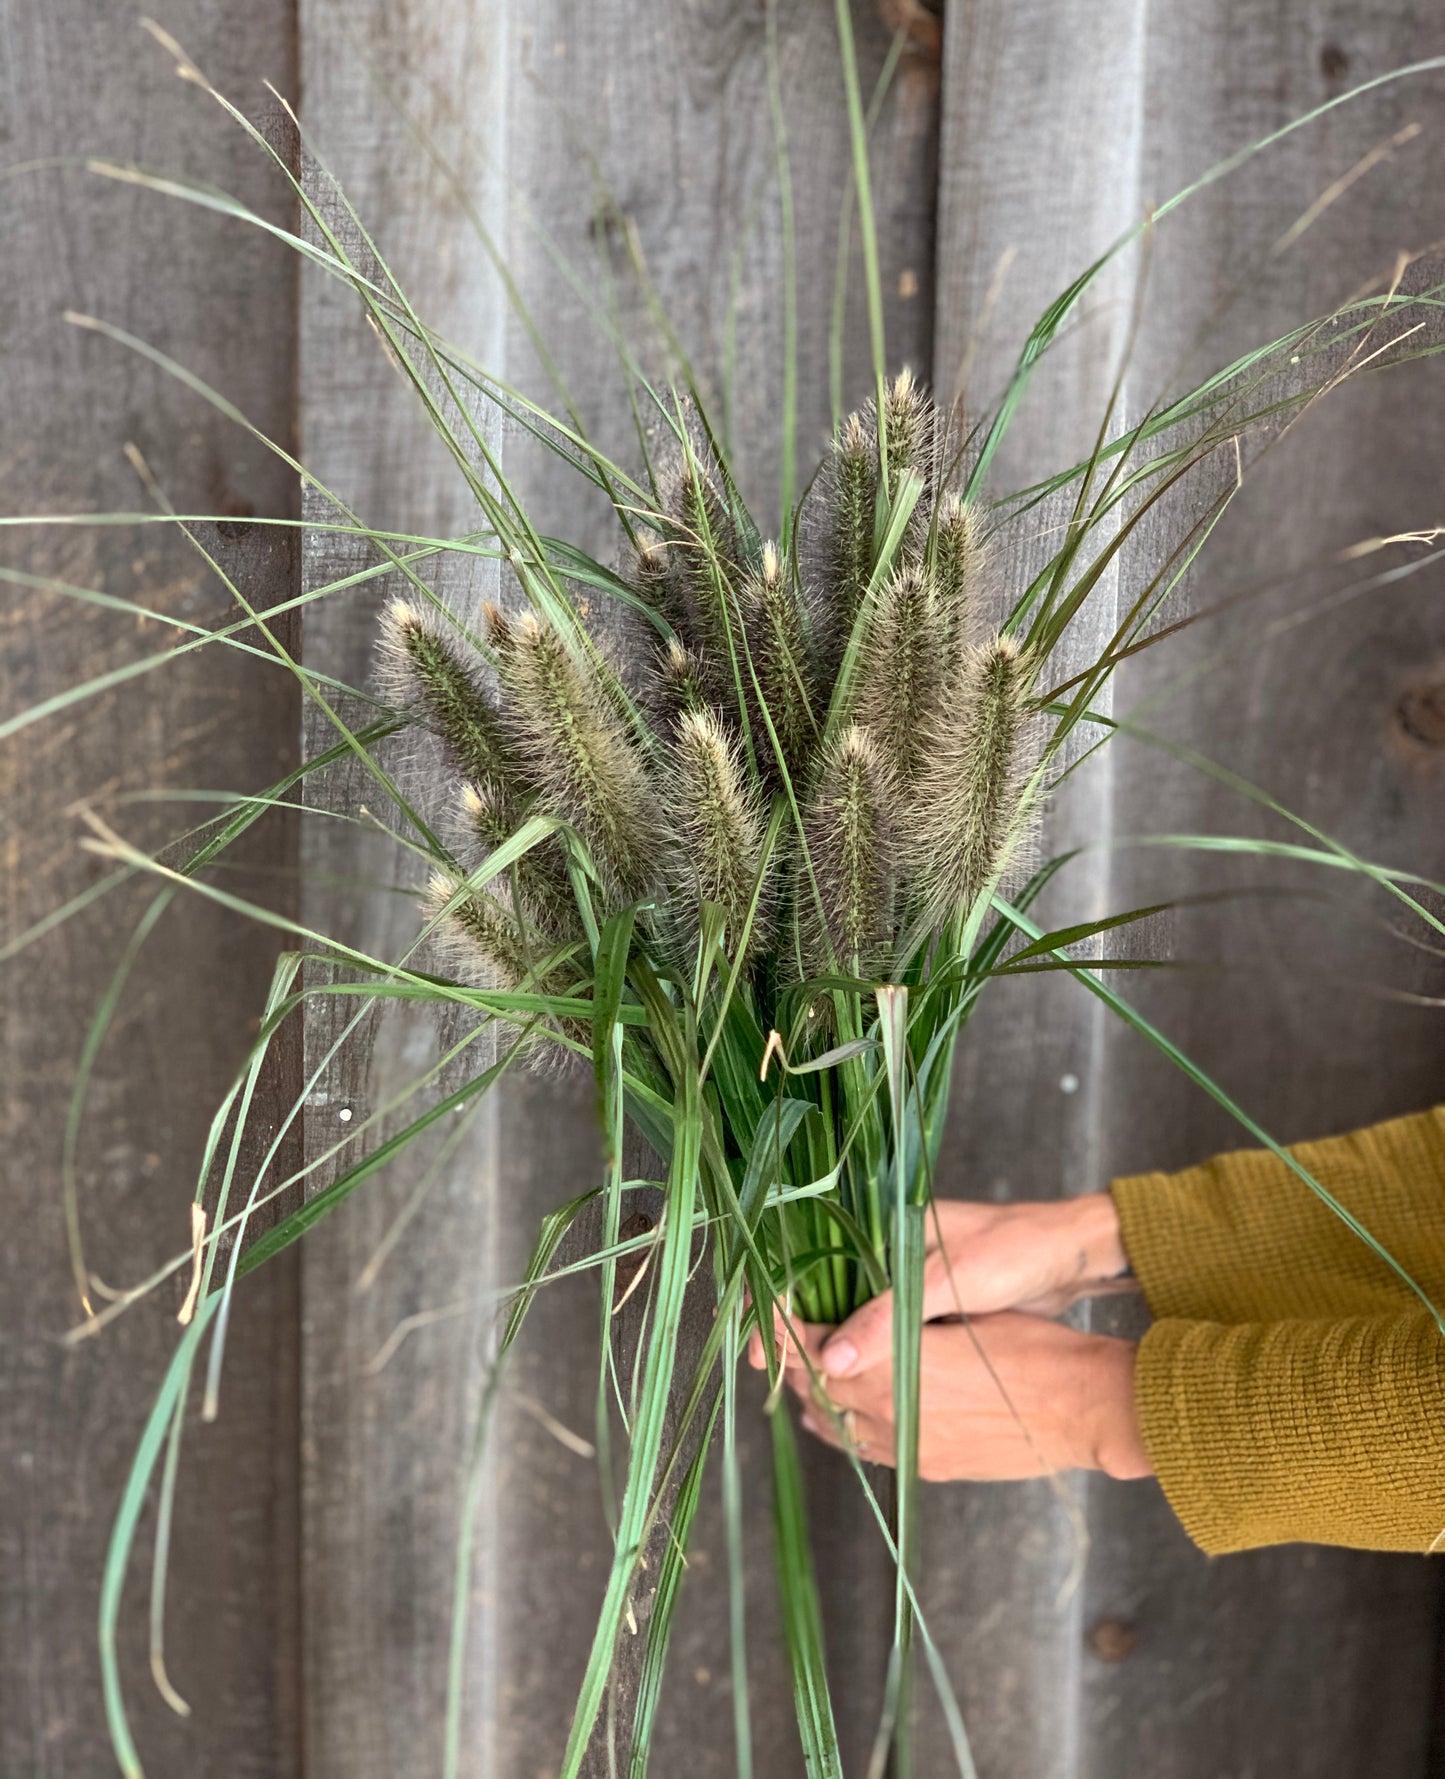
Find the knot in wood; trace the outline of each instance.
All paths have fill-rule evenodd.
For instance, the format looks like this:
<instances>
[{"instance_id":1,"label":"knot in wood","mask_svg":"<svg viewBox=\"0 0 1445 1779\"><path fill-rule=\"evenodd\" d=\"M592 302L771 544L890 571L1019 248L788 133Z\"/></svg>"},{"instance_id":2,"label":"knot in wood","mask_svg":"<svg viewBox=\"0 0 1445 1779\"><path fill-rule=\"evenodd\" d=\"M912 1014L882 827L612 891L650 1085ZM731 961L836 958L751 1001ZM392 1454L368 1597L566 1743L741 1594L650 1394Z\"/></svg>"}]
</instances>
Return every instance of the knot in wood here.
<instances>
[{"instance_id":1,"label":"knot in wood","mask_svg":"<svg viewBox=\"0 0 1445 1779\"><path fill-rule=\"evenodd\" d=\"M1138 1634L1134 1626L1120 1619L1106 1617L1097 1621L1088 1633L1087 1641L1091 1651L1099 1661L1113 1663L1122 1662L1132 1654L1137 1646Z\"/></svg>"},{"instance_id":2,"label":"knot in wood","mask_svg":"<svg viewBox=\"0 0 1445 1779\"><path fill-rule=\"evenodd\" d=\"M1416 684L1406 689L1396 705L1396 721L1402 734L1417 745L1435 748L1445 746L1445 678Z\"/></svg>"}]
</instances>

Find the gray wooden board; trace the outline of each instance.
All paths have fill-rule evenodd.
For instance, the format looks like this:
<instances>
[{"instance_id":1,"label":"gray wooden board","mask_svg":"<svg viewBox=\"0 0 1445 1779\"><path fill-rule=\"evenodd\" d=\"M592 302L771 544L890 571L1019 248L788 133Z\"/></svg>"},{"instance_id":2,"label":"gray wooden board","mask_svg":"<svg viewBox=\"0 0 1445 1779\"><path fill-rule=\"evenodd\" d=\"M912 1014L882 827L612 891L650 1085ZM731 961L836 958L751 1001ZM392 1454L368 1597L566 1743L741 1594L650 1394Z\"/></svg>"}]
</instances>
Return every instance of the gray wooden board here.
<instances>
[{"instance_id":1,"label":"gray wooden board","mask_svg":"<svg viewBox=\"0 0 1445 1779\"><path fill-rule=\"evenodd\" d=\"M599 442L630 462L624 389L609 346L547 260L535 221L600 289L595 199L581 151L594 149L620 210L632 219L661 296L711 390L718 390L734 261L740 255L734 424L745 492L775 524L782 320L763 17L674 4L638 20L610 6L493 10L463 5L338 10L303 7L308 124L426 314L530 392L548 394L518 325L509 324L452 188L427 163L373 78L378 68L404 108L421 115L501 244ZM355 1295L354 1279L409 1188L403 1176L375 1188L311 1240L305 1263L307 1750L315 1773L394 1773L400 1748L419 1769L436 1765L458 1478L490 1317L478 1289L518 1276L542 1212L599 1178L590 1092L584 1085L520 1080L505 1086L369 1293ZM499 1425L481 1518L465 1696L463 1771L525 1773L555 1766L583 1665L608 1549L595 1472L525 1414L508 1410ZM450 475L402 418L406 399L335 291L311 284L303 304L303 433L308 462L372 519L459 530L469 521ZM800 460L807 474L828 428L827 331L836 231L848 161L831 9L812 3L781 8L780 47L794 152L800 288ZM921 364L929 355L930 224L936 69L910 59L878 125L876 168L895 354ZM845 1737L855 1760L872 1732L887 1614L866 1625L865 1599L885 1597L883 1554L840 1468L814 1453L815 1506ZM722 1539L711 1484L666 1699L656 1771L694 1770L700 1746L730 1761ZM545 1292L512 1379L515 1392L577 1432L590 1432L597 1328L596 1291L586 1283ZM765 1437L750 1408L745 1429L750 1496L749 1606L759 1630L754 1678L758 1745L770 1773L799 1769L790 1695L775 1651ZM425 1030L386 1020L387 1043L358 1047L320 1099L310 1126L318 1152L342 1103L358 1118L433 1048ZM506 440L507 474L541 523L611 558L617 533L534 445ZM375 600L354 598L307 614L307 662L352 677L365 674ZM384 912L357 891L320 889L306 905L379 946L402 942L414 915ZM362 858L347 830L313 824L308 857L332 879L359 876ZM415 1334L378 1376L363 1369L401 1317L461 1300L467 1312ZM623 320L655 364L637 286L615 252L609 258ZM849 399L867 387L864 317L856 297L848 318ZM867 83L888 49L885 29L859 13ZM314 535L307 554L308 585L333 574L339 552ZM442 591L461 604L490 583L449 569ZM327 789L328 807L354 808L362 793L356 783ZM308 1054L319 1056L335 1025L317 1015Z\"/></svg>"},{"instance_id":2,"label":"gray wooden board","mask_svg":"<svg viewBox=\"0 0 1445 1779\"><path fill-rule=\"evenodd\" d=\"M1037 1600L1016 1552L1056 1541L1027 1499L939 1502L938 1517L957 1556L941 1580L961 1610L947 1637L963 1674L983 1774L1158 1775L1187 1779L1256 1772L1424 1773L1439 1581L1424 1561L1297 1548L1208 1562L1186 1541L1153 1485L1098 1482L1082 1491L1090 1540L1086 1577L1041 1638ZM1429 367L1363 382L1334 396L1252 474L1189 589L1196 606L1317 563L1293 585L1206 628L1124 677L1116 707L1124 711L1224 645L1234 653L1168 697L1152 719L1171 736L1215 755L1362 852L1439 873L1440 750L1403 732L1401 719L1441 677L1437 571L1290 629L1285 622L1353 577L1327 557L1360 538L1434 523L1439 477L1438 378ZM1019 227L1008 199L1023 181L1030 237L1049 251L1048 286L1057 288L1116 232L1100 218L1076 251L1054 253L1046 192L1076 214L1080 198L1122 186L1130 209L1161 200L1225 153L1358 80L1440 49L1439 35L1388 4L1335 15L1304 4L1258 10L1128 8L1106 29L1093 10L953 6L947 34L939 311L939 359L968 322L1001 240ZM1440 969L1338 908L1250 900L1186 914L1130 949L1235 966L1116 980L1284 1141L1343 1128L1440 1097L1439 1014L1372 995L1371 982L1440 993ZM1439 238L1438 84L1395 89L1304 134L1159 230L1149 316L1127 378L1126 411L1140 413L1229 294L1236 301L1208 345L1211 363L1336 301L1391 268L1395 253ZM1076 1151L1046 1135L1021 1152L1043 1191L1091 1189L1126 1168L1181 1165L1240 1140L1230 1121L1128 1033L1096 1022L1083 1049L1081 1101L1096 1081L1093 1169L1080 1178ZM1214 783L1133 745L1117 754L1100 813L1114 831L1284 832ZM1015 1028L999 1050L967 1061L962 1142L959 1185L974 1193L992 1186L989 1137L1002 1134L1015 1185L1020 1151L1006 1133ZM1208 886L1300 880L1258 865L1227 870L1121 851L1103 875L1110 904L1121 908ZM1260 269L1269 244L1338 176L1411 119L1427 134L1328 213L1295 251ZM1089 117L1099 82L1087 48L1094 35L1113 65L1112 120ZM1125 558L1124 581L1165 548L1183 503ZM1067 392L1036 407L1043 436L1077 412ZM1075 365L1109 326L1105 311L1080 329ZM1138 1327L1099 1312L1095 1327Z\"/></svg>"},{"instance_id":3,"label":"gray wooden board","mask_svg":"<svg viewBox=\"0 0 1445 1779\"><path fill-rule=\"evenodd\" d=\"M304 1682L308 1774L440 1773L448 1641L460 1493L493 1308L484 1298L497 1224L496 1108L484 1106L466 1127L404 1239L365 1290L363 1272L438 1154L436 1142L372 1183L302 1245L302 1351ZM316 3L300 8L306 126L431 321L486 353L498 297L445 178L413 138L376 74L377 55L397 100L417 108L416 70L469 88L485 108L497 67L488 45L491 9L462 4L339 9ZM465 492L347 290L310 271L303 278L299 374L303 459L369 522L450 536L474 527ZM317 815L303 822L306 920L383 956L400 956L420 926L405 861L372 833ZM433 1021L390 1007L348 1043L309 1101L307 1159L321 1159L344 1137L373 1142L368 1119L437 1061L440 1037ZM308 608L302 635L306 664L367 687L382 587L376 581ZM311 797L320 810L395 819L383 793L355 766L317 784ZM309 530L302 576L308 591L374 559L353 541ZM491 588L490 570L474 558L452 557L427 578L458 605ZM341 1000L320 1005L307 1022L307 1079L356 1010ZM357 233L312 164L306 180L354 248ZM315 706L305 712L304 748L316 751L335 737L327 717ZM442 126L438 136L469 178L479 165L464 141ZM316 1171L315 1189L354 1157L350 1146ZM376 1133L389 1134L428 1101L406 1103ZM306 513L322 522L333 516L325 502L308 495ZM396 1343L406 1318L443 1312ZM483 1750L469 1747L466 1774L486 1771ZM476 1641L473 1673L486 1674L491 1654ZM362 708L343 700L342 713L359 721ZM388 29L408 50L393 56Z\"/></svg>"},{"instance_id":4,"label":"gray wooden board","mask_svg":"<svg viewBox=\"0 0 1445 1779\"><path fill-rule=\"evenodd\" d=\"M285 469L210 407L119 346L64 325L66 307L103 316L173 353L283 439L292 424L294 284L289 256L217 218L69 167L6 179L3 315L5 512L130 511L150 506L121 449L133 440L181 510L234 513L235 526L207 539L251 599L282 599L295 573L289 535L245 520L294 513L294 484ZM60 1337L81 1315L66 1256L60 1185L63 1122L77 1060L93 1012L151 889L111 894L6 965L0 1110L6 1238L0 1273L0 1773L34 1779L113 1772L102 1709L95 1627L104 1550L132 1454L178 1332L180 1290L167 1287L96 1341L69 1350ZM299 1771L295 1562L295 1268L284 1263L240 1293L218 1426L190 1430L176 1514L169 1617L170 1674L195 1711L181 1723L155 1694L144 1653L150 1526L147 1518L123 1612L122 1665L151 1779L210 1773L283 1779ZM93 1075L78 1162L88 1262L111 1285L129 1284L189 1242L188 1205L210 1114L244 1055L270 979L276 937L208 904L182 896L150 938ZM116 802L117 794L189 787L257 791L296 759L294 690L285 674L217 647L23 729L0 753L7 940L99 878L107 867L81 850L71 802L88 798L130 837L152 845L204 813L196 806ZM58 0L0 7L0 131L7 163L91 154L188 169L287 220L286 204L255 153L122 9ZM174 533L133 528L6 531L5 563L139 601L195 624L234 617L228 593ZM39 591L4 588L4 715L175 642L178 632ZM231 17L200 1L168 8L168 23L219 79L261 98L259 72L292 78L290 4L264 0ZM282 827L258 829L227 885L284 906L292 887Z\"/></svg>"},{"instance_id":5,"label":"gray wooden board","mask_svg":"<svg viewBox=\"0 0 1445 1779\"><path fill-rule=\"evenodd\" d=\"M1132 0L1086 9L1048 5L951 7L946 17L934 370L936 386L979 413L997 398L1028 327L1069 278L1133 220L1137 209L1133 111L1118 100L1140 64L1140 18ZM1074 1479L925 1491L924 1606L957 1686L981 1774L1072 1778L1080 1680L1081 1596L1072 1582L1081 1547L1083 1488ZM1100 1018L1093 1003L1064 978L1044 975L990 989L961 1042L954 1100L937 1183L941 1194L987 1198L1052 1197L1100 1183ZM995 468L996 490L1022 486L1088 452L1109 394L1112 354L1123 335L1128 284L1114 276L1089 304L1089 332L1044 364ZM1037 854L1042 859L1085 841L1109 821L1113 785L1105 758L1047 812ZM997 612L1018 596L1057 543L1057 509L1032 514L996 551ZM1105 913L1111 903L1107 859L1094 855L1074 861L1045 899L1040 918L1073 922ZM941 1718L922 1688L920 1771L953 1771ZM1108 629L1116 592L1111 576L1071 648L1080 663L1092 657Z\"/></svg>"}]
</instances>

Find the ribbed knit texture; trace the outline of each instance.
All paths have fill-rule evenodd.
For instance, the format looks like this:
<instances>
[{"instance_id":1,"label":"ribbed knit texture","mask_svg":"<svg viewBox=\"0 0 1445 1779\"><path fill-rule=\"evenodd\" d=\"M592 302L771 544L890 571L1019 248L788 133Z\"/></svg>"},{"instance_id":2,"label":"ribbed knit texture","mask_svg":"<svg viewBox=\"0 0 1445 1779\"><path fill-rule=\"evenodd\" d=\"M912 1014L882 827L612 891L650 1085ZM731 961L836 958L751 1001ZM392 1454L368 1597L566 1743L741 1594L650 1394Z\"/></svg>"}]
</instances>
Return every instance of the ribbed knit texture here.
<instances>
[{"instance_id":1,"label":"ribbed knit texture","mask_svg":"<svg viewBox=\"0 0 1445 1779\"><path fill-rule=\"evenodd\" d=\"M1292 1540L1420 1552L1445 1539L1445 1337L1418 1296L1279 1159L1267 1151L1241 1151L1179 1174L1123 1178L1112 1185L1126 1251L1156 1320L1141 1344L1135 1384L1142 1434L1164 1491L1189 1534L1211 1554ZM1445 1107L1338 1138L1298 1146L1290 1153L1351 1212L1438 1305L1445 1309Z\"/></svg>"}]
</instances>

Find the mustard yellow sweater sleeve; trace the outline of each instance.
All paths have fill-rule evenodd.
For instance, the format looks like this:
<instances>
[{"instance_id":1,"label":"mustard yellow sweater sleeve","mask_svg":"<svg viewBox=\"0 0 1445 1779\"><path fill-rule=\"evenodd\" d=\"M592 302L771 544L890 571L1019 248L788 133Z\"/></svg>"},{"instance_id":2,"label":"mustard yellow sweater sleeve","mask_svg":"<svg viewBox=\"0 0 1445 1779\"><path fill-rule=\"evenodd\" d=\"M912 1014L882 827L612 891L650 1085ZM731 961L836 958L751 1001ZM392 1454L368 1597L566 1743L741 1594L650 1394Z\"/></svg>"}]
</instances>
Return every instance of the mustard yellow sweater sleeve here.
<instances>
[{"instance_id":1,"label":"mustard yellow sweater sleeve","mask_svg":"<svg viewBox=\"0 0 1445 1779\"><path fill-rule=\"evenodd\" d=\"M1139 1347L1135 1391L1143 1438L1166 1496L1188 1533L1211 1555L1293 1540L1415 1552L1445 1546L1445 1336L1419 1296L1271 1152L1245 1150L1178 1174L1138 1176L1112 1184L1126 1251L1156 1320ZM1445 1310L1445 1108L1298 1148L1291 1153L1361 1222L1435 1302Z\"/></svg>"},{"instance_id":2,"label":"mustard yellow sweater sleeve","mask_svg":"<svg viewBox=\"0 0 1445 1779\"><path fill-rule=\"evenodd\" d=\"M1172 1175L1158 1173L1118 1179L1111 1186L1126 1251L1153 1315L1229 1323L1376 1313L1418 1303L1402 1280L1280 1159L1267 1150L1242 1150ZM1425 1290L1445 1301L1445 1106L1334 1138L1295 1146L1290 1153L1339 1200Z\"/></svg>"},{"instance_id":3,"label":"mustard yellow sweater sleeve","mask_svg":"<svg viewBox=\"0 0 1445 1779\"><path fill-rule=\"evenodd\" d=\"M1143 1438L1166 1497L1190 1537L1210 1555L1299 1540L1369 1549L1425 1552L1445 1542L1445 1339L1428 1310L1381 1316L1229 1325L1172 1319L1155 1322L1140 1345L1134 1388Z\"/></svg>"}]
</instances>

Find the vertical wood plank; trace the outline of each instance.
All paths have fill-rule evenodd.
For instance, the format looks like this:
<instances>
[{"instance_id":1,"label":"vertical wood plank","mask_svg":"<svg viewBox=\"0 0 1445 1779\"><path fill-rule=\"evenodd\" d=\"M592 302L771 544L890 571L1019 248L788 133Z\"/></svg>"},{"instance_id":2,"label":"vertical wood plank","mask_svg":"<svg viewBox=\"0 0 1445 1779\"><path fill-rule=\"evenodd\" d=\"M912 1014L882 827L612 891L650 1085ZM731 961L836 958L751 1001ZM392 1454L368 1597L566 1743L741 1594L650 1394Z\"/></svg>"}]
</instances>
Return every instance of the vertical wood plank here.
<instances>
[{"instance_id":1,"label":"vertical wood plank","mask_svg":"<svg viewBox=\"0 0 1445 1779\"><path fill-rule=\"evenodd\" d=\"M652 363L643 296L598 214L584 152L592 150L702 377L720 400L730 287L738 290L733 420L745 493L775 526L783 320L762 8L751 14L675 0L648 13L551 1L527 10L457 6L302 7L307 122L425 314L514 381L551 400L520 328L508 319L451 187L426 163L381 89L423 117L500 242L587 421L604 447L633 462L625 390L610 347L540 245L540 227L600 290L604 252L623 319ZM416 1177L372 1188L312 1240L305 1259L308 1758L315 1777L436 1767L458 1478L491 1313L479 1290L518 1277L541 1213L598 1178L591 1096L586 1086L517 1079L499 1093L370 1291L358 1296L354 1281ZM559 1757L602 1586L607 1547L596 1474L522 1412L503 1412L484 1498L465 1700L463 1771L550 1772ZM471 523L450 473L403 416L407 401L337 293L312 284L304 299L302 393L307 461L371 519L446 531ZM828 432L828 306L849 152L831 7L799 0L780 6L779 44L793 154L800 291L800 463L806 476ZM874 138L896 357L926 364L931 349L931 202L937 74L925 59L906 57ZM856 1757L873 1731L887 1613L862 1631L886 1566L847 1478L816 1453L816 1511L846 1738ZM710 1488L667 1693L655 1770L689 1770L703 1737L728 1749L724 1561L714 1488ZM577 1432L590 1431L598 1310L586 1282L545 1293L513 1374L513 1389ZM787 1683L764 1643L773 1615L764 1429L749 1413L745 1436L755 1541L749 1555L749 1606L759 1630L756 1710L759 1755L771 1774L800 1770ZM430 1029L388 1018L355 1051L314 1109L311 1140L318 1155L344 1105L358 1122L435 1051ZM507 475L542 524L611 559L616 529L526 439L503 439ZM307 662L353 678L366 674L375 599L352 596L307 618ZM308 907L380 948L398 945L414 917L347 888L322 892L317 871ZM459 1301L464 1311L414 1334L378 1376L364 1370L402 1317ZM377 870L340 830L310 855L333 881ZM868 388L865 321L856 297L847 323L848 400ZM884 24L857 8L866 84L876 79L889 45ZM344 556L317 535L308 548L308 585L333 575ZM448 568L441 591L464 606L490 584ZM314 1019L309 1054L319 1058L335 1027ZM355 808L357 786L329 788L328 807Z\"/></svg>"},{"instance_id":2,"label":"vertical wood plank","mask_svg":"<svg viewBox=\"0 0 1445 1779\"><path fill-rule=\"evenodd\" d=\"M1220 760L1367 857L1391 857L1433 876L1445 865L1445 780L1438 749L1410 729L1411 697L1442 679L1441 569L1310 616L1350 584L1415 553L1401 548L1343 566L1334 557L1363 539L1406 531L1438 506L1441 376L1432 362L1355 383L1323 401L1247 480L1191 590L1198 608L1285 574L1297 579L1194 631L1172 663L1163 650L1126 681L1125 706L1155 695L1186 665L1199 675L1152 710L1151 726ZM1089 1509L1097 1554L1085 1590L1085 1621L1128 1624L1133 1652L1121 1663L1086 1656L1081 1769L1094 1776L1143 1767L1179 1779L1235 1769L1353 1771L1410 1779L1426 1772L1440 1580L1425 1560L1293 1547L1207 1563L1183 1539L1153 1490L1099 1487ZM1140 985L1136 998L1278 1137L1293 1141L1421 1107L1439 1099L1445 1048L1438 1017L1379 993L1385 986L1439 996L1445 971L1375 926L1381 905L1347 883L1321 902L1259 898L1179 914L1173 944L1180 959L1218 959L1226 970L1188 970ZM1224 185L1157 245L1158 323L1141 342L1133 395L1147 401L1204 325L1223 314L1209 345L1213 357L1333 305L1438 236L1445 84L1436 76L1374 93L1304 131ZM1150 15L1145 196L1158 200L1204 164L1358 82L1438 51L1438 31L1387 2L1348 8L1297 0L1278 7L1170 9ZM1180 1163L1240 1141L1225 1119L1154 1058L1115 1033L1106 1065L1112 1085L1105 1140L1111 1170ZM1118 830L1283 832L1225 788L1131 746L1119 769ZM1122 897L1282 881L1263 866L1222 871L1121 855ZM1270 246L1340 176L1412 121L1424 133L1328 209L1295 247L1270 261ZM1408 274L1415 287L1440 277L1439 257ZM1171 110L1164 96L1188 86L1191 104ZM1283 878L1317 894L1316 878Z\"/></svg>"},{"instance_id":3,"label":"vertical wood plank","mask_svg":"<svg viewBox=\"0 0 1445 1779\"><path fill-rule=\"evenodd\" d=\"M1087 1575L1066 1606L1044 1602L1019 1557L1042 1542L1057 1564L1065 1530L1005 1501L939 1506L939 1518L980 1516L949 1585L969 1611L949 1642L963 1675L984 1777L1022 1770L1089 1776L1138 1771L1195 1779L1223 1772L1330 1770L1412 1775L1424 1772L1438 1582L1422 1561L1295 1548L1208 1563L1184 1538L1152 1484L1076 1489L1091 1537ZM1439 677L1438 579L1426 572L1401 597L1357 600L1299 629L1284 626L1350 576L1326 557L1351 542L1415 525L1434 500L1435 375L1429 367L1366 382L1335 397L1260 468L1209 551L1191 596L1199 606L1317 561L1318 569L1124 676L1121 711L1224 646L1234 654L1151 713L1168 735L1215 755L1362 851L1437 869L1442 784L1431 745L1402 733L1402 717ZM1151 7L1123 60L1124 25L1055 5L1035 19L989 4L954 4L948 15L938 306L940 355L971 321L1000 237L1025 226L1057 289L1128 221L1222 156L1355 81L1430 52L1424 33L1395 7L1337 10L1307 3L1279 8ZM1230 964L1121 985L1283 1140L1341 1128L1438 1098L1440 1038L1418 1009L1376 999L1358 985L1375 980L1438 994L1439 973L1349 917L1255 900L1178 917L1172 942L1180 959ZM1429 199L1440 175L1427 148L1328 213L1299 250L1269 265L1267 248L1328 184L1410 119L1436 115L1439 87L1396 89L1293 140L1159 232L1148 321L1127 375L1126 410L1136 416L1175 372L1204 323L1233 300L1194 374L1342 297L1439 232ZM974 1166L956 1176L963 1191L1092 1189L1126 1168L1179 1165L1240 1140L1227 1120L1128 1034L1096 1021L1068 1070L1093 1133L1082 1145L1015 1124L997 1092L994 1055L965 1060L962 1159L999 1154L994 1175ZM1129 746L1085 809L1104 831L1274 831L1222 788ZM1203 872L1196 860L1118 853L1095 882L1119 908L1211 885L1281 880L1263 869ZM1071 454L1054 431L1097 416L1097 391L1050 385L1021 437L1032 477ZM974 365L987 369L1018 347L1007 302ZM1128 149L1123 167L1096 159L1111 135ZM1065 223L1083 213L1086 238L1069 241ZM1123 194L1125 215L1091 212ZM1094 1325L1129 1330L1117 1310ZM1096 28L1105 71L1087 53ZM1125 581L1148 549L1126 556Z\"/></svg>"},{"instance_id":4,"label":"vertical wood plank","mask_svg":"<svg viewBox=\"0 0 1445 1779\"><path fill-rule=\"evenodd\" d=\"M978 414L997 401L1031 324L1073 274L1134 220L1138 205L1139 115L1135 95L1143 67L1145 12L1137 0L1081 8L1029 0L1024 5L951 4L945 23L934 364L935 387ZM1075 1779L1082 1599L1073 1578L1082 1550L1085 1495L1077 1477L1060 1481L929 1490L925 1493L925 1606L959 1692L980 1774ZM1096 1004L1062 976L1005 983L985 997L963 1036L949 1132L939 1165L939 1192L976 1198L1053 1197L1099 1183L1102 1025ZM1107 400L1127 319L1127 273L1107 277L1085 306L1073 338L1044 363L995 467L994 488L1005 491L1088 454ZM1045 815L1039 858L1080 846L1109 825L1113 792L1106 754ZM999 547L999 617L1058 546L1051 526L1067 515L1047 509ZM1075 921L1104 914L1112 904L1107 855L1077 859L1047 895L1040 918ZM1108 578L1071 646L1079 665L1094 656L1110 629L1116 585ZM920 1771L954 1771L941 1719L924 1699Z\"/></svg>"},{"instance_id":5,"label":"vertical wood plank","mask_svg":"<svg viewBox=\"0 0 1445 1779\"><path fill-rule=\"evenodd\" d=\"M6 178L0 445L7 513L136 511L150 504L120 451L134 441L181 510L235 515L209 543L258 605L285 599L296 567L287 533L248 520L295 515L294 485L281 465L203 402L119 347L62 323L68 307L129 327L222 389L274 438L292 427L295 284L289 254L210 215L86 174L75 164ZM81 1317L66 1255L60 1185L63 1123L89 1021L154 885L109 895L6 965L0 1036L0 1138L6 1235L0 1275L0 1772L46 1779L114 1771L102 1708L95 1626L105 1546L132 1454L174 1343L180 1291L163 1290L95 1341L67 1350L59 1337ZM170 1675L195 1712L183 1723L156 1696L145 1657L146 1526L123 1611L122 1664L147 1772L287 1779L299 1771L295 1562L295 1269L282 1264L239 1293L219 1425L189 1430L176 1512L169 1608ZM93 1076L77 1161L88 1262L110 1285L130 1285L188 1242L188 1206L211 1112L244 1057L270 978L276 937L194 898L180 897L143 951ZM5 938L12 938L102 876L106 866L79 850L71 803L85 798L144 846L190 824L197 806L115 802L118 795L190 787L257 792L295 761L295 697L288 676L218 646L19 731L0 753ZM0 133L7 162L93 155L184 169L228 187L283 225L290 214L257 154L137 27L130 12L61 0L50 6L0 5ZM137 600L193 624L231 618L229 595L181 539L157 527L6 531L6 564ZM168 645L178 633L38 591L5 586L0 705L6 715ZM262 74L285 86L294 76L290 0L259 0L241 16L186 0L167 22L221 83L259 98ZM285 832L272 823L236 855L230 886L284 906L291 887Z\"/></svg>"},{"instance_id":6,"label":"vertical wood plank","mask_svg":"<svg viewBox=\"0 0 1445 1779\"><path fill-rule=\"evenodd\" d=\"M408 1154L406 1166L383 1173L302 1244L302 1376L304 1673L307 1779L441 1772L453 1571L467 1454L495 1303L488 1298L499 1217L495 1108L484 1104L479 1113ZM485 184L488 160L497 154L500 8L463 1L339 8L309 0L300 7L304 125L428 321L488 359L494 358L501 298L450 178L407 125L423 117L464 183ZM302 279L300 367L301 444L306 465L369 523L443 537L468 533L478 521L463 484L346 287L309 272ZM441 1035L430 1016L393 1003L348 1039L307 1103L308 1160L321 1160L312 1190L432 1103L426 1094L384 1110L438 1062ZM418 932L415 870L375 829L313 815L303 825L306 922L383 957L401 957ZM307 608L303 651L307 664L363 688L370 686L377 611L386 587L375 581ZM308 530L303 580L309 591L376 560L359 541ZM309 793L317 810L396 816L367 774L351 763ZM477 558L453 556L425 566L426 579L460 611L495 589L495 572ZM323 1001L307 1019L307 1080L356 1014L354 1004ZM318 165L306 162L306 185L371 276L377 269ZM365 1279L433 1163L439 1169L393 1253ZM305 712L303 749L314 753L336 738L323 712ZM478 1641L467 1693L469 1729L489 1658ZM486 1747L471 1739L463 1773L489 1772ZM334 516L325 500L308 494L305 514L322 524ZM345 720L365 720L357 701L341 701Z\"/></svg>"}]
</instances>

